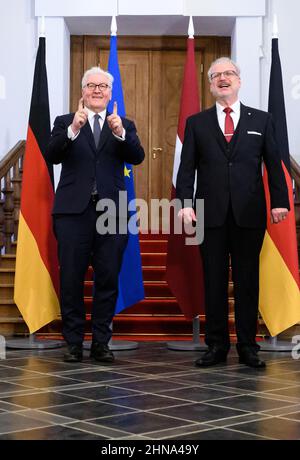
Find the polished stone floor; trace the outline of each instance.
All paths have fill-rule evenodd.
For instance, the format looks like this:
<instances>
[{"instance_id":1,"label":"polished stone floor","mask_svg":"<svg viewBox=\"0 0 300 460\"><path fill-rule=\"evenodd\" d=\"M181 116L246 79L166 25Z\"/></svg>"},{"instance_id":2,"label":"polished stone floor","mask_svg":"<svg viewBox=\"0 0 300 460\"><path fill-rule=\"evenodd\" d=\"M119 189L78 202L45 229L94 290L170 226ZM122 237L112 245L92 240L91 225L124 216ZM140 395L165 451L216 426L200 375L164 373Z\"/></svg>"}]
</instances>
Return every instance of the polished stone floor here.
<instances>
[{"instance_id":1,"label":"polished stone floor","mask_svg":"<svg viewBox=\"0 0 300 460\"><path fill-rule=\"evenodd\" d=\"M88 351L84 352L83 363L65 363L61 360L64 349L34 351L6 350L6 359L0 359L0 440L192 440L300 440L300 361L292 358L291 353L273 352L260 353L269 366L264 370L255 370L239 364L236 352L233 346L226 364L207 369L199 369L194 366L194 359L200 356L200 352L173 351L168 349L165 343L140 342L137 350L115 352L116 362L109 366L100 366L90 360Z\"/></svg>"}]
</instances>

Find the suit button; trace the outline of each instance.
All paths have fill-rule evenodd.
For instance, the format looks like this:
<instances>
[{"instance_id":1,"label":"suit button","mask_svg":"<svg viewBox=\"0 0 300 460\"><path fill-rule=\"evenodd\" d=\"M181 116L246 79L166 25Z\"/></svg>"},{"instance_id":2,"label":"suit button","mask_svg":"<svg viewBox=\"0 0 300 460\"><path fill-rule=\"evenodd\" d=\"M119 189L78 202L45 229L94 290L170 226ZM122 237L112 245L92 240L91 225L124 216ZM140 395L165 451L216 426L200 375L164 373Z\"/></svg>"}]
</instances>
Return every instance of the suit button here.
<instances>
[{"instance_id":1,"label":"suit button","mask_svg":"<svg viewBox=\"0 0 300 460\"><path fill-rule=\"evenodd\" d=\"M233 164L234 163L230 162L227 164L231 167Z\"/></svg>"}]
</instances>

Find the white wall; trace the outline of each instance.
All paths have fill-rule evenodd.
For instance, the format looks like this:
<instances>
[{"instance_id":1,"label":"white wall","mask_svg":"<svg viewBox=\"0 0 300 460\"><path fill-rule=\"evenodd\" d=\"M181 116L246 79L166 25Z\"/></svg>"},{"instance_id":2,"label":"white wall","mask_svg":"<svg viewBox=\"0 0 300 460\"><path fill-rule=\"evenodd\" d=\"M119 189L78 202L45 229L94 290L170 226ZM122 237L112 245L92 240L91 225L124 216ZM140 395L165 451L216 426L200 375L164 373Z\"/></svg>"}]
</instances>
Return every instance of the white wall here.
<instances>
[{"instance_id":1,"label":"white wall","mask_svg":"<svg viewBox=\"0 0 300 460\"><path fill-rule=\"evenodd\" d=\"M10 149L15 145L17 141L26 137L32 84L33 74L37 44L36 21L34 15L33 1L10 0L1 6L0 25L0 96L0 121L1 125L0 134L0 158Z\"/></svg>"},{"instance_id":2,"label":"white wall","mask_svg":"<svg viewBox=\"0 0 300 460\"><path fill-rule=\"evenodd\" d=\"M0 159L20 140L26 139L35 61L38 43L38 22L34 14L34 1L16 0L11 0L4 8L4 14L0 16L0 39L1 45L0 72L0 118L1 122L0 137ZM52 122L57 114L69 112L70 51L70 35L63 18L54 18L45 19L46 41L46 60L50 107L50 114Z\"/></svg>"},{"instance_id":3,"label":"white wall","mask_svg":"<svg viewBox=\"0 0 300 460\"><path fill-rule=\"evenodd\" d=\"M70 35L63 18L50 17L45 19L45 30L47 50L46 59L48 82L50 112L52 123L57 115L69 112L70 76Z\"/></svg>"},{"instance_id":4,"label":"white wall","mask_svg":"<svg viewBox=\"0 0 300 460\"><path fill-rule=\"evenodd\" d=\"M260 107L260 87L261 71L260 58L263 35L263 26L261 17L237 17L232 36L232 57L239 65L241 69L241 82L240 99L245 104L254 107ZM245 46L248 42L247 51L245 53ZM249 39L251 36L251 42Z\"/></svg>"}]
</instances>

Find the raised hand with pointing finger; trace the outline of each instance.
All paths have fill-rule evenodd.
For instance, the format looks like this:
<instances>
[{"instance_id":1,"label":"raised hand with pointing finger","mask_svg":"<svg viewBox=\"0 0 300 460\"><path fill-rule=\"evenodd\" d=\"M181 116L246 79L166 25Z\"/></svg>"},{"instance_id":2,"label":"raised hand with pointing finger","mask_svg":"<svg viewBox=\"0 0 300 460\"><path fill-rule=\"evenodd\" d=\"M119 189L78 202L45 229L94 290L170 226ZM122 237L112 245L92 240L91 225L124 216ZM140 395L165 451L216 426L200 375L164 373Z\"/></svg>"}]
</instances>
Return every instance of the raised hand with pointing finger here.
<instances>
[{"instance_id":1,"label":"raised hand with pointing finger","mask_svg":"<svg viewBox=\"0 0 300 460\"><path fill-rule=\"evenodd\" d=\"M73 121L71 125L71 128L74 134L78 134L76 133L84 126L87 121L88 117L87 111L84 107L83 99L82 97L79 101L78 108L74 116Z\"/></svg>"},{"instance_id":2,"label":"raised hand with pointing finger","mask_svg":"<svg viewBox=\"0 0 300 460\"><path fill-rule=\"evenodd\" d=\"M120 116L118 115L117 110L117 103L115 100L113 108L113 113L107 117L108 126L116 136L122 137L124 128L123 127L122 121Z\"/></svg>"}]
</instances>

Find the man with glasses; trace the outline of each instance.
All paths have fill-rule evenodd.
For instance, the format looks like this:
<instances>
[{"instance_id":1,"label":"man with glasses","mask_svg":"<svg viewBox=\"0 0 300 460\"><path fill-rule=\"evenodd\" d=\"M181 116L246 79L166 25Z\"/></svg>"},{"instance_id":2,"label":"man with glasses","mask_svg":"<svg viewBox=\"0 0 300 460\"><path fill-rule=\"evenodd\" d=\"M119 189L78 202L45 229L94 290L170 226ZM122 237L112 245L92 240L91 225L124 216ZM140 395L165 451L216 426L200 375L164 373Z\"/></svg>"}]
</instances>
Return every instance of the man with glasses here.
<instances>
[{"instance_id":1,"label":"man with glasses","mask_svg":"<svg viewBox=\"0 0 300 460\"><path fill-rule=\"evenodd\" d=\"M91 262L94 272L93 302L92 311L92 336L91 357L102 363L111 363L115 359L108 345L112 333L110 327L114 313L118 292L118 277L128 236L118 229L122 217L119 211L119 192L126 190L124 179L124 162L136 165L144 160L144 152L137 135L134 123L118 115L116 103L112 114L107 113L107 106L112 96L113 76L98 67L94 67L86 71L82 79L82 95L76 113L60 116L56 118L45 158L52 164L62 164L61 177L57 188L53 210L54 228L58 243L58 251L60 267L60 291L61 295L62 331L68 347L64 357L65 362L77 362L82 360L82 345L85 327L84 280L87 269ZM116 232L104 234L96 232L96 222L100 214L95 207L100 199L110 199L115 205Z\"/></svg>"},{"instance_id":2,"label":"man with glasses","mask_svg":"<svg viewBox=\"0 0 300 460\"><path fill-rule=\"evenodd\" d=\"M256 368L265 368L265 363L258 356L259 347L255 340L257 324L259 284L259 257L266 226L266 205L262 177L262 161L268 169L272 220L276 225L286 217L289 207L288 193L274 136L274 130L270 114L256 109L244 106L239 100L238 94L241 84L240 69L231 59L222 57L213 62L208 72L211 92L217 101L215 106L191 117L187 121L180 165L176 183L177 197L181 200L183 208L179 212L179 217L189 224L202 216L196 216L193 208L184 207L184 199L193 199L195 174L197 171L197 182L195 199L204 199L204 221L205 233L203 242L200 247L204 268L206 329L205 338L208 349L202 357L197 360L195 364L200 367L211 366L225 361L230 347L228 320L228 295L229 257L231 262L235 302L235 322L237 338L237 348L240 363Z\"/></svg>"}]
</instances>

